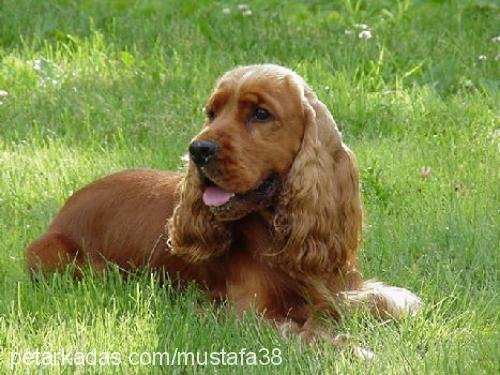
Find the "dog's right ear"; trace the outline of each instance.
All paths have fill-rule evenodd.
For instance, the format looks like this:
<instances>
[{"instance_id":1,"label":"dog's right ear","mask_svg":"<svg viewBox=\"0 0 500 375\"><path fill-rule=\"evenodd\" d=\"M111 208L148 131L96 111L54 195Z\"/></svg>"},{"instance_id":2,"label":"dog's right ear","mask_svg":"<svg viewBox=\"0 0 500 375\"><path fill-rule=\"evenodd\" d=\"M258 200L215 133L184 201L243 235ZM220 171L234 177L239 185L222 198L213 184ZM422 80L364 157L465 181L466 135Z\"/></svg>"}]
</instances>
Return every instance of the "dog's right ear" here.
<instances>
[{"instance_id":1,"label":"dog's right ear","mask_svg":"<svg viewBox=\"0 0 500 375\"><path fill-rule=\"evenodd\" d=\"M172 254L180 256L191 262L199 262L221 254L229 249L231 240L230 233L225 224L216 221L214 216L209 210L202 200L202 191L201 180L197 170L192 161L189 161L187 172L185 176L177 188L176 196L179 201L174 210L172 218L168 222L167 227L169 239L168 243L171 248Z\"/></svg>"}]
</instances>

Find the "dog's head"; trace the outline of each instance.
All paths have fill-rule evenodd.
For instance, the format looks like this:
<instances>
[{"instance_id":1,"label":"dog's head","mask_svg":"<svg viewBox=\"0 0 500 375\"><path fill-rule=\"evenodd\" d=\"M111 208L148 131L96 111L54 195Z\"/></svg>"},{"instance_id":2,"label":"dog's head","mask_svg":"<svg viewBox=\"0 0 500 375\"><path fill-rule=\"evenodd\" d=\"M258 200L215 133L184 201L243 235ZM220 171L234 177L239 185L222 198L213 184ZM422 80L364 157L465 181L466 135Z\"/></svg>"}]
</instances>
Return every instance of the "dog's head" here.
<instances>
[{"instance_id":1,"label":"dog's head","mask_svg":"<svg viewBox=\"0 0 500 375\"><path fill-rule=\"evenodd\" d=\"M169 226L170 235L174 252L187 255L192 259L203 259L229 250L230 237L227 222L238 220L252 212L271 207L274 216L271 230L281 251L274 257L282 263L293 262L299 269L314 268L326 269L339 262L346 262L358 244L361 219L361 211L356 167L350 150L342 143L341 136L330 113L300 76L288 69L277 65L254 65L234 69L220 78L206 105L206 120L202 130L189 145L190 159L186 176L180 187L180 200Z\"/></svg>"},{"instance_id":2,"label":"dog's head","mask_svg":"<svg viewBox=\"0 0 500 375\"><path fill-rule=\"evenodd\" d=\"M284 68L273 66L250 66L236 69L227 73L219 80L206 106L206 119L204 127L189 146L191 161L199 176L203 202L220 221L237 220L251 212L271 205L278 193L300 148L304 132L303 113L300 103L299 93L295 89L296 83L291 81L290 72Z\"/></svg>"}]
</instances>

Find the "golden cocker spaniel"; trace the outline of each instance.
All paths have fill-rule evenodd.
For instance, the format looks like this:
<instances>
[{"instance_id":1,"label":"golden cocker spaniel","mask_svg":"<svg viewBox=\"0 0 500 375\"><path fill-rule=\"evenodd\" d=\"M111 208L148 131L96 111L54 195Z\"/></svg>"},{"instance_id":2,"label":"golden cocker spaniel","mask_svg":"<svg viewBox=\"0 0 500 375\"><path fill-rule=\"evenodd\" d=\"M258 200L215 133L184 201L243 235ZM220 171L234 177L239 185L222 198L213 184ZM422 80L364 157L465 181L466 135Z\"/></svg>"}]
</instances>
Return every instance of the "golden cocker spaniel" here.
<instances>
[{"instance_id":1,"label":"golden cocker spaniel","mask_svg":"<svg viewBox=\"0 0 500 375\"><path fill-rule=\"evenodd\" d=\"M339 317L366 306L376 316L397 318L406 313L414 313L421 304L420 299L408 290L364 281L358 269L357 254L361 239L362 209L356 163L352 152L342 141L341 135L329 111L302 78L287 68L269 64L239 67L223 75L219 80L206 106L206 122L189 147L190 160L185 175L149 169L127 170L95 181L74 194L51 223L46 234L34 241L25 251L28 268L33 271L50 272L60 270L70 263L99 269L112 262L127 270L143 267L163 271L176 283L194 281L209 291L213 297L227 299L240 311L251 307L280 324L309 338L324 336L324 330L318 323L317 314Z\"/></svg>"}]
</instances>

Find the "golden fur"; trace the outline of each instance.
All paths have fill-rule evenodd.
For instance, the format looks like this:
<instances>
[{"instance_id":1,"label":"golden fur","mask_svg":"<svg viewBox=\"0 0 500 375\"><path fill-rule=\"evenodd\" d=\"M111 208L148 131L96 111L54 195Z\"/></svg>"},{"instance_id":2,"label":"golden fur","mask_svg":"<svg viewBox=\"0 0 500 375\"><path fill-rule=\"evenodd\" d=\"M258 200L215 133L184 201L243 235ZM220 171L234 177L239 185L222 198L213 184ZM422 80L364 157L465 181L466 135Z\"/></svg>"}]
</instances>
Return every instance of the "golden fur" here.
<instances>
[{"instance_id":1,"label":"golden fur","mask_svg":"<svg viewBox=\"0 0 500 375\"><path fill-rule=\"evenodd\" d=\"M220 78L207 104L207 121L195 141L215 141L221 146L213 161L201 167L190 160L184 176L153 170L131 170L112 175L91 184L74 194L52 222L46 234L31 244L25 252L29 269L49 272L61 269L69 262L101 268L108 260L125 269L140 267L164 270L172 279L185 282L194 281L207 288L214 298L228 298L240 311L253 306L260 312L309 338L325 335L317 323L317 313L338 317L366 305L377 316L398 318L402 313L414 313L422 303L415 295L404 289L385 286L381 283L363 281L357 265L357 253L361 242L362 212L357 168L353 153L342 141L341 135L329 111L303 79L291 70L275 65L254 65L234 69ZM274 175L280 182L279 192L257 201L235 198L222 211L207 206L202 199L207 178L222 189L238 195L253 191ZM263 108L273 115L268 119L259 122L252 116L256 108Z\"/></svg>"}]
</instances>

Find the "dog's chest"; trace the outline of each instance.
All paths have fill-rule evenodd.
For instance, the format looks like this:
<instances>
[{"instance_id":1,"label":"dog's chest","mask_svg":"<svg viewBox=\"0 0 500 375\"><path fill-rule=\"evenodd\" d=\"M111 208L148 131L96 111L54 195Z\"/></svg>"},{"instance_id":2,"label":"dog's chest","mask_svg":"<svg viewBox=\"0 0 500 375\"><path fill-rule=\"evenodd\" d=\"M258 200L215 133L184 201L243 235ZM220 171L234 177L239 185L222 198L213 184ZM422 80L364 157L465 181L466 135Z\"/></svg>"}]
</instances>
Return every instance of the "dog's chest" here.
<instances>
[{"instance_id":1,"label":"dog's chest","mask_svg":"<svg viewBox=\"0 0 500 375\"><path fill-rule=\"evenodd\" d=\"M239 310L254 308L258 311L273 315L286 314L290 307L291 302L296 303L299 297L290 288L291 283L288 276L284 272L269 265L265 260L265 254L276 251L265 219L258 214L249 216L235 224L233 228L233 242L228 264L227 293L228 298L236 304Z\"/></svg>"}]
</instances>

